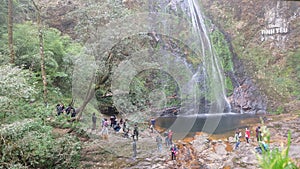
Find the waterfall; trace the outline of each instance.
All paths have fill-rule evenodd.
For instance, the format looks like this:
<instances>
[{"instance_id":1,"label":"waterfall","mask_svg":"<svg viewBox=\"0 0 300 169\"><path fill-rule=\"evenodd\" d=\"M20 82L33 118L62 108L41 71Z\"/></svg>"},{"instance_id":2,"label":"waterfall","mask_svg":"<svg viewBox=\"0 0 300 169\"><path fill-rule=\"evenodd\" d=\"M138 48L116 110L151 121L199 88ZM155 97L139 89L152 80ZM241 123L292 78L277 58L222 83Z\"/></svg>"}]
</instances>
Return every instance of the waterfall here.
<instances>
[{"instance_id":1,"label":"waterfall","mask_svg":"<svg viewBox=\"0 0 300 169\"><path fill-rule=\"evenodd\" d=\"M224 79L222 70L220 65L218 56L217 56L215 51L212 46L202 12L197 0L187 0L188 5L189 9L189 14L192 22L194 34L199 40L201 44L202 58L203 63L200 66L195 74L201 75L201 73L203 77L203 72L205 72L205 78L203 78L204 82L202 82L204 85L204 90L208 91L205 97L208 97L211 103L208 113L217 113L228 112L230 111L230 105L227 99L226 95ZM198 72L202 69L202 73Z\"/></svg>"},{"instance_id":2,"label":"waterfall","mask_svg":"<svg viewBox=\"0 0 300 169\"><path fill-rule=\"evenodd\" d=\"M186 115L195 114L211 114L229 112L231 108L226 96L225 83L223 75L222 67L210 40L209 31L205 23L205 20L199 4L197 0L177 0L161 1L149 0L149 5L150 13L148 18L151 32L156 32L160 33L163 32L173 39L172 26L176 25L180 28L175 22L169 22L165 15L158 15L157 9L158 6L162 8L162 12L170 14L170 15L179 16L181 11L187 17L183 17L189 22L187 27L182 29L188 30L192 33L188 36L182 37L184 42L194 41L194 44L189 44L190 46L195 45L192 48L198 57L200 57L202 62L198 64L195 69L187 60L182 61L182 56L175 54L179 62L183 62L193 73L189 80L185 82L185 83L181 89L182 95L181 113ZM169 52L167 52L161 56L164 57ZM169 61L168 65L174 65ZM174 24L171 26L166 23ZM157 25L157 23L161 24L162 26ZM168 43L167 41L162 43ZM195 103L194 100L198 100Z\"/></svg>"}]
</instances>

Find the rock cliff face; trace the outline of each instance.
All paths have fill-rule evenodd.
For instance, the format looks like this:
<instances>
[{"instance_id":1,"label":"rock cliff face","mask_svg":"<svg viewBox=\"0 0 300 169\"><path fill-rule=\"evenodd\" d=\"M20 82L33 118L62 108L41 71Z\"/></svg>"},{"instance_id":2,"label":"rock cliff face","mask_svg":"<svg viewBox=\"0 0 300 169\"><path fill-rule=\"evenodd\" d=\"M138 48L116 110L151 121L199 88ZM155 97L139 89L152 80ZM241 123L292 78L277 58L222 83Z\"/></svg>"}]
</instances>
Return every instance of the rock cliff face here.
<instances>
[{"instance_id":1,"label":"rock cliff face","mask_svg":"<svg viewBox=\"0 0 300 169\"><path fill-rule=\"evenodd\" d=\"M300 45L300 39L298 35L300 31L299 23L300 19L300 3L295 1L277 1L271 0L261 1L263 0L253 1L217 0L216 1L202 0L202 4L207 16L211 19L226 36L231 45L231 49L234 55L235 70L234 74L240 84L234 90L233 96L231 97L233 108L237 111L240 107L242 111L247 109L254 110L256 106L256 111L266 108L266 98L268 101L268 110L273 111L281 107L285 110L291 111L289 102L298 102L297 97L299 94L299 79L295 78L297 74L296 68L290 64L290 60L299 61L291 58L298 56L297 51Z\"/></svg>"},{"instance_id":2,"label":"rock cliff face","mask_svg":"<svg viewBox=\"0 0 300 169\"><path fill-rule=\"evenodd\" d=\"M232 111L235 112L245 113L256 114L266 114L266 109L267 107L266 100L261 94L255 84L248 78L241 84L243 85L240 86L235 88L234 91L233 95L229 98L232 107Z\"/></svg>"}]
</instances>

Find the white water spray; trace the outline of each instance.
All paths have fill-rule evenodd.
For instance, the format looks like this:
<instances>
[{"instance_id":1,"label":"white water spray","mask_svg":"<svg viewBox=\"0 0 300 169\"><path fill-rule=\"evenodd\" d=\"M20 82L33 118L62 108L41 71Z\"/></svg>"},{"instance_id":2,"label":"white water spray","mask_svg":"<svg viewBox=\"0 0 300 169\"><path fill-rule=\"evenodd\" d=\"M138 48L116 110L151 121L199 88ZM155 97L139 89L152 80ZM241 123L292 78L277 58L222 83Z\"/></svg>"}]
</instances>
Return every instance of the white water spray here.
<instances>
[{"instance_id":1,"label":"white water spray","mask_svg":"<svg viewBox=\"0 0 300 169\"><path fill-rule=\"evenodd\" d=\"M210 95L210 100L212 100L212 104L209 113L222 113L226 107L230 109L230 105L228 101L226 96L225 85L223 75L219 61L219 59L214 49L213 49L205 23L203 15L197 0L187 0L188 2L189 10L195 36L198 36L201 46L202 51L203 63L204 68L209 80L205 82L208 86L208 88Z\"/></svg>"}]
</instances>

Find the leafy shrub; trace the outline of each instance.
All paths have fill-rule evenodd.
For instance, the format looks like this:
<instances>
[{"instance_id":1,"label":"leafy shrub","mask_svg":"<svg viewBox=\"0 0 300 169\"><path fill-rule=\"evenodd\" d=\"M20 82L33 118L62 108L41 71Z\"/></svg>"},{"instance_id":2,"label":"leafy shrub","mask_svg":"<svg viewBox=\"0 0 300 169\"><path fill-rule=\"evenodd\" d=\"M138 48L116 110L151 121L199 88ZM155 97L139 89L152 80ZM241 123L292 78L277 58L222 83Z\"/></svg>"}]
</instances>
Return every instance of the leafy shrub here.
<instances>
[{"instance_id":1,"label":"leafy shrub","mask_svg":"<svg viewBox=\"0 0 300 169\"><path fill-rule=\"evenodd\" d=\"M289 77L293 79L294 80L294 84L293 82L292 87L290 86L292 93L295 96L299 98L296 98L300 100L300 67L299 63L300 61L300 52L299 48L296 52L289 57L288 57L287 61L287 65L286 69L291 70L289 73Z\"/></svg>"},{"instance_id":2,"label":"leafy shrub","mask_svg":"<svg viewBox=\"0 0 300 169\"><path fill-rule=\"evenodd\" d=\"M210 33L211 42L217 55L218 56L223 70L224 70L225 74L228 74L228 72L232 72L234 67L233 64L232 58L232 54L230 50L230 48L225 36L224 35L220 30L216 29L214 31ZM225 80L225 84L227 95L228 96L230 96L233 92L234 87L233 86L232 82L229 76L226 76ZM212 23L206 23L209 25Z\"/></svg>"},{"instance_id":3,"label":"leafy shrub","mask_svg":"<svg viewBox=\"0 0 300 169\"><path fill-rule=\"evenodd\" d=\"M75 137L68 135L62 136L64 137L54 138L52 135L52 127L44 125L42 121L29 120L25 120L20 122L16 122L12 124L7 125L3 125L0 131L0 150L1 148L0 155L2 157L0 160L0 166L7 168L22 168L26 167L31 168L76 168L78 164L80 156L79 152L81 147L80 143Z\"/></svg>"},{"instance_id":4,"label":"leafy shrub","mask_svg":"<svg viewBox=\"0 0 300 169\"><path fill-rule=\"evenodd\" d=\"M78 43L73 42L69 36L63 36L59 30L53 28L49 28L45 27L43 31L44 39L45 66L46 67L47 79L49 86L58 87L65 90L69 90L72 81L71 76L73 69L73 61L75 60L75 56L81 51L82 46ZM25 68L31 70L36 73L32 77L36 81L41 82L40 73L40 60L39 47L38 32L37 25L31 22L26 22L22 24L14 24L14 42L15 54L16 58L15 63L16 66L22 66ZM0 53L6 56L9 56L8 46L7 41L8 35L3 33L0 43Z\"/></svg>"},{"instance_id":5,"label":"leafy shrub","mask_svg":"<svg viewBox=\"0 0 300 169\"><path fill-rule=\"evenodd\" d=\"M22 111L20 112L15 108L20 107L22 107L27 104L28 106L30 100L34 94L38 93L37 92L34 84L29 82L30 75L29 71L23 70L17 67L13 67L10 65L3 65L1 66L0 67L0 72L1 76L0 77L0 118L4 119L7 115L11 116L12 115L19 115L23 113Z\"/></svg>"},{"instance_id":6,"label":"leafy shrub","mask_svg":"<svg viewBox=\"0 0 300 169\"><path fill-rule=\"evenodd\" d=\"M32 72L16 67L9 65L0 65L0 75L1 73L0 80L0 118L1 122L11 123L20 119L28 118L32 118L39 117L44 118L49 116L53 110L53 107L49 107L45 106L42 99L38 99L42 93L38 93L36 85L36 81L32 80L31 77ZM55 97L51 97L52 100Z\"/></svg>"},{"instance_id":7,"label":"leafy shrub","mask_svg":"<svg viewBox=\"0 0 300 169\"><path fill-rule=\"evenodd\" d=\"M291 133L289 130L288 137L288 142L287 147L281 147L282 150L279 150L279 148L275 148L271 150L267 150L267 152L262 146L262 156L257 156L257 159L258 157L260 167L264 169L297 169L297 166L293 163L291 159L288 155L291 142ZM270 143L270 133L266 126L263 125L261 129L262 131L262 140L265 142Z\"/></svg>"},{"instance_id":8,"label":"leafy shrub","mask_svg":"<svg viewBox=\"0 0 300 169\"><path fill-rule=\"evenodd\" d=\"M274 111L270 113L278 115L284 113L284 108L281 106L280 106Z\"/></svg>"},{"instance_id":9,"label":"leafy shrub","mask_svg":"<svg viewBox=\"0 0 300 169\"><path fill-rule=\"evenodd\" d=\"M262 167L264 169L297 169L297 167L292 161L289 157L288 154L291 141L291 134L289 131L288 138L288 142L287 147L286 147L281 150L280 150L277 148L276 148L271 151L263 151L263 153L261 157L259 157L259 161L260 167Z\"/></svg>"}]
</instances>

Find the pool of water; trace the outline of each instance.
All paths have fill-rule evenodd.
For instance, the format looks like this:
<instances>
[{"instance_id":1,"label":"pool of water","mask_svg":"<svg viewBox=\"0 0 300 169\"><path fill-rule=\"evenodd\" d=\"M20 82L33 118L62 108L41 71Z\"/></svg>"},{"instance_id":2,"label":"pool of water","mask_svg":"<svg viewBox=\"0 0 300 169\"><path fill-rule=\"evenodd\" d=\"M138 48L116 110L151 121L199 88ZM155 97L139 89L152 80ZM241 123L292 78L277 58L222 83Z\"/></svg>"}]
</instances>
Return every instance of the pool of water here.
<instances>
[{"instance_id":1,"label":"pool of water","mask_svg":"<svg viewBox=\"0 0 300 169\"><path fill-rule=\"evenodd\" d=\"M210 134L217 135L227 133L233 131L237 129L244 129L252 124L260 122L259 116L255 115L246 114L232 113L221 113L217 114L206 114L188 115L173 117L160 117L156 119L156 123L162 130L167 131L171 129L174 133L174 139L180 139L193 136L196 132L204 132Z\"/></svg>"}]
</instances>

